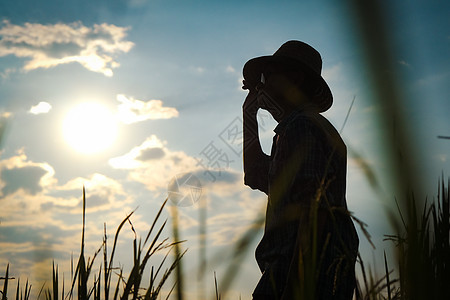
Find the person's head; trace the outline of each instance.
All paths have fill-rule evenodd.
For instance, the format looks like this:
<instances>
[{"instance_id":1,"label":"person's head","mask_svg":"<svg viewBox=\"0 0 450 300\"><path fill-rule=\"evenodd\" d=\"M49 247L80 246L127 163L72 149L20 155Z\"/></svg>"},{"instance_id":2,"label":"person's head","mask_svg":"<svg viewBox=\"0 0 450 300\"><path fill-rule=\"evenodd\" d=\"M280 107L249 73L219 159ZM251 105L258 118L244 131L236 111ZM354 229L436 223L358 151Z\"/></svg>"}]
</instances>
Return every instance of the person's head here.
<instances>
[{"instance_id":1,"label":"person's head","mask_svg":"<svg viewBox=\"0 0 450 300\"><path fill-rule=\"evenodd\" d=\"M311 100L311 92L304 85L308 86L306 74L301 70L284 67L286 66L273 65L269 65L261 75L260 83L255 87L258 93L259 107L268 110L274 117L278 121L279 121L293 111L301 107L306 109L319 110Z\"/></svg>"},{"instance_id":2,"label":"person's head","mask_svg":"<svg viewBox=\"0 0 450 300\"><path fill-rule=\"evenodd\" d=\"M261 108L267 109L276 119L276 114L280 109L284 111L284 115L295 109L302 107L320 112L326 111L332 104L332 95L330 89L321 76L322 61L320 55L314 48L300 41L289 41L284 44L271 56L258 57L250 60L245 64L243 72L247 87L251 89L254 88L262 97L261 104Z\"/></svg>"}]
</instances>

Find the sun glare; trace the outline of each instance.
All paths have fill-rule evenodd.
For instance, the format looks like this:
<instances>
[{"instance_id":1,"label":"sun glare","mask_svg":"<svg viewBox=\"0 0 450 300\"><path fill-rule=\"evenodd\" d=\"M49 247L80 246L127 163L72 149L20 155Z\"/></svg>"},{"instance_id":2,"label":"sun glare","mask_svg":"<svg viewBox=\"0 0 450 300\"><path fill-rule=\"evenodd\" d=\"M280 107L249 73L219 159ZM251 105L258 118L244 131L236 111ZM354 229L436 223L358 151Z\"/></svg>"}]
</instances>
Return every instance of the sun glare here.
<instances>
[{"instance_id":1,"label":"sun glare","mask_svg":"<svg viewBox=\"0 0 450 300\"><path fill-rule=\"evenodd\" d=\"M69 111L69 112L64 119L63 126L63 132L64 138L70 146L79 152L86 154L92 154L100 152L110 147L115 140L117 136L118 127L116 117L106 107L98 103L92 102L80 104Z\"/></svg>"}]
</instances>

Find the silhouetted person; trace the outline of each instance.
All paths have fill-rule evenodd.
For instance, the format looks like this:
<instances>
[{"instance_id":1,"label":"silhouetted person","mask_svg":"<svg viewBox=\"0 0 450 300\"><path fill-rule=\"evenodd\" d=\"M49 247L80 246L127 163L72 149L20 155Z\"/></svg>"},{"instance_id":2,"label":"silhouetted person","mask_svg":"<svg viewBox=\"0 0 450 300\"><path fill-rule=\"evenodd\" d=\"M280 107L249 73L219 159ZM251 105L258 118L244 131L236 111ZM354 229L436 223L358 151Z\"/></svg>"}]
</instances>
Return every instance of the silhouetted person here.
<instances>
[{"instance_id":1,"label":"silhouetted person","mask_svg":"<svg viewBox=\"0 0 450 300\"><path fill-rule=\"evenodd\" d=\"M329 87L321 76L322 62L320 54L312 47L300 41L289 41L284 44L272 55L251 59L243 66L244 87L249 93L243 105L244 127L244 160L245 184L266 193L268 197L264 235L256 250L256 259L262 275L253 293L253 299L351 299L355 285L355 263L359 241L346 204L346 147L338 132L320 113L331 107L333 100ZM268 110L277 122L270 156L263 153L258 135L257 112L259 108Z\"/></svg>"}]
</instances>

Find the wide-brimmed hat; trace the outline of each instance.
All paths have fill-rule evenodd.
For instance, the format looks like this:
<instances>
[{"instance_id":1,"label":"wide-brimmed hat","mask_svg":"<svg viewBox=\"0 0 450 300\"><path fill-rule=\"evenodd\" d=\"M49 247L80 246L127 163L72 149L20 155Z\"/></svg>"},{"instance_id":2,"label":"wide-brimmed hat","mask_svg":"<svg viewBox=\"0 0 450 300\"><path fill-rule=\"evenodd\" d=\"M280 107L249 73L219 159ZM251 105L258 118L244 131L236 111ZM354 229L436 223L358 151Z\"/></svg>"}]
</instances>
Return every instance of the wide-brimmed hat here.
<instances>
[{"instance_id":1,"label":"wide-brimmed hat","mask_svg":"<svg viewBox=\"0 0 450 300\"><path fill-rule=\"evenodd\" d=\"M313 91L310 96L311 100L318 108L321 113L330 108L333 102L333 97L329 87L321 75L322 65L322 60L319 52L309 45L300 41L293 40L285 43L272 55L259 57L251 59L244 65L243 72L244 79L251 83L256 83L260 81L261 75L269 64L278 64L286 67L290 69L298 69L305 73L308 84L313 86L307 88Z\"/></svg>"}]
</instances>

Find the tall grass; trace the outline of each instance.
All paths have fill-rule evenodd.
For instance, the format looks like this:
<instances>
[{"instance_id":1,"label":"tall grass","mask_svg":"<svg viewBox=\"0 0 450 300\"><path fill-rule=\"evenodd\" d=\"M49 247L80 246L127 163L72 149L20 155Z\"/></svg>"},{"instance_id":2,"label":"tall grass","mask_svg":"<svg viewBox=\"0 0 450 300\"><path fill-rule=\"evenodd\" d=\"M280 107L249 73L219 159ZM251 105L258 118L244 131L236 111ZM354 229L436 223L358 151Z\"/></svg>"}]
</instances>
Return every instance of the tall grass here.
<instances>
[{"instance_id":1,"label":"tall grass","mask_svg":"<svg viewBox=\"0 0 450 300\"><path fill-rule=\"evenodd\" d=\"M83 187L83 204L80 254L76 263L75 270L71 272L69 289L65 287L64 275L61 281L58 265L53 262L51 286L41 285L37 298L50 299L68 299L156 299L161 296L162 288L173 271L177 269L184 254L179 247L177 222L173 222L173 233L176 237L172 243L168 238L161 239L161 234L166 225L167 220L157 225L168 199L166 199L157 213L144 239L139 238L131 221L132 211L117 227L110 253L108 247L106 225L104 225L103 241L92 257L85 257L85 226L86 195ZM391 235L386 235L386 240L394 242L398 262L391 264L384 255L385 276L378 278L359 256L358 262L361 269L362 278L358 278L359 286L356 292L356 298L366 300L393 299L397 300L424 299L450 299L450 290L448 286L450 279L450 197L449 181L446 186L443 179L440 179L437 200L428 202L421 208L417 206L412 193L408 200L411 204L407 213L398 206L398 217L403 226L399 231ZM215 298L220 300L237 276L243 259L256 235L254 231L262 225L263 219L259 217L237 244L220 286L214 272ZM119 236L127 223L134 235L132 242L133 266L127 274L122 267L115 267L114 262ZM10 276L10 264L6 269L0 294L2 300L11 299L8 295L15 292L15 299L30 299L32 285L27 281L23 287L18 278L15 290L10 289L11 281L16 279ZM303 280L299 283L304 295L314 295L314 280L308 280L308 276L315 276L316 272L315 261L320 264L320 259L315 259L303 267ZM177 299L183 299L183 290L182 286L183 274L179 268L174 285L168 289L168 299L177 284ZM167 251L159 265L147 268L149 260L154 254L161 251ZM102 252L103 258L98 269L94 274L94 263ZM175 258L163 272L163 268L171 252ZM145 272L150 274L149 282L143 283ZM363 228L365 223L354 218ZM405 212L410 218L404 218Z\"/></svg>"},{"instance_id":2,"label":"tall grass","mask_svg":"<svg viewBox=\"0 0 450 300\"><path fill-rule=\"evenodd\" d=\"M446 187L443 178L439 184L437 200L430 203L426 201L422 208L418 208L414 196L410 195L410 211L404 213L398 205L398 216L403 226L400 231L392 235L386 235L386 239L395 244L396 262L395 269L390 269L385 254L384 258L385 268L385 275L377 279L371 270L366 269L364 263L361 259L359 261L363 276L362 280L365 288L364 293L358 295L357 299L392 299L398 300L433 299L450 299L450 290L448 286L450 279L450 197L449 182ZM409 219L405 219L405 213L409 215ZM397 278L392 278L395 270Z\"/></svg>"},{"instance_id":3,"label":"tall grass","mask_svg":"<svg viewBox=\"0 0 450 300\"><path fill-rule=\"evenodd\" d=\"M65 291L64 278L60 281L58 266L53 263L52 274L52 282L51 286L42 285L37 296L38 299L42 298L46 300L71 299L77 298L81 300L91 299L95 300L104 299L157 299L161 294L162 288L171 274L177 267L185 252L177 251L172 262L164 269L167 258L180 243L176 240L170 243L168 238L161 239L161 234L166 224L167 220L157 227L158 221L166 204L167 198L157 213L151 226L143 240L138 236L131 221L132 212L120 223L115 233L111 251L109 254L106 227L105 223L103 241L93 256L86 259L85 250L85 220L86 200L85 191L83 187L83 196L82 227L80 256L77 261L75 272L71 272L71 285L69 290ZM127 222L135 236L132 242L133 256L133 266L126 276L123 267L115 267L114 262L119 235ZM32 286L27 282L23 288L18 279L15 294L15 299L30 299ZM3 287L0 291L1 300L12 299L8 297L10 280L16 279L9 276L9 263L6 268L5 277L0 277L3 281ZM159 265L148 267L149 258L162 251L166 252ZM103 258L97 272L93 273L94 263L97 259L101 251L103 251ZM150 274L150 280L146 284L142 281L146 272ZM73 258L71 263L73 271Z\"/></svg>"},{"instance_id":4,"label":"tall grass","mask_svg":"<svg viewBox=\"0 0 450 300\"><path fill-rule=\"evenodd\" d=\"M399 299L450 299L450 290L448 286L450 279L450 245L449 241L450 227L450 191L441 180L437 202L425 203L422 214L416 206L416 201L412 195L410 201L411 203L408 222L402 214L403 232L387 237L396 244L398 264L400 291Z\"/></svg>"}]
</instances>

